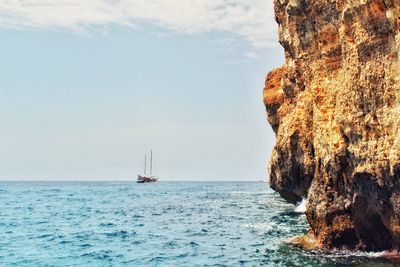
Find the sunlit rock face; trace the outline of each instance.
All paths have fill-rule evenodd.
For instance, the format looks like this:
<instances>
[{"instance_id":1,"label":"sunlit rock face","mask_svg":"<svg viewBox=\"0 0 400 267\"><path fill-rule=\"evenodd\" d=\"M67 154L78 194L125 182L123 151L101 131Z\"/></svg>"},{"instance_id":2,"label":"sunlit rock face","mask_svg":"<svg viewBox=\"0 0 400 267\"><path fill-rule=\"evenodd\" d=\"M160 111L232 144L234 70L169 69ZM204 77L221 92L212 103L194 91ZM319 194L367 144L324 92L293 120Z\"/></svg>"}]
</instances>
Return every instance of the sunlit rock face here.
<instances>
[{"instance_id":1,"label":"sunlit rock face","mask_svg":"<svg viewBox=\"0 0 400 267\"><path fill-rule=\"evenodd\" d=\"M400 0L275 0L275 14L279 29L280 42L285 51L285 65L267 74L264 98L269 121L277 137L269 168L271 187L294 204L307 196L308 200L306 215L311 227L310 234L314 236L319 247L370 250L400 249L400 66L398 56L400 45Z\"/></svg>"}]
</instances>

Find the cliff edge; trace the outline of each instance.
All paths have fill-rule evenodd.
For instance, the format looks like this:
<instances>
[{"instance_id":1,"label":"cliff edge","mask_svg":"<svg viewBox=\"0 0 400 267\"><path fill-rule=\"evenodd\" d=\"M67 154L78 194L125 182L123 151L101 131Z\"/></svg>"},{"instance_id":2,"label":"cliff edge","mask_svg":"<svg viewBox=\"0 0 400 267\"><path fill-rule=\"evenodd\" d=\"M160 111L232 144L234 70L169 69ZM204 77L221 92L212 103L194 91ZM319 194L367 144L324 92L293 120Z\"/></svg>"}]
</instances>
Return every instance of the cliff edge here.
<instances>
[{"instance_id":1,"label":"cliff edge","mask_svg":"<svg viewBox=\"0 0 400 267\"><path fill-rule=\"evenodd\" d=\"M277 137L269 167L271 187L289 202L295 203L304 198L308 199L306 215L311 228L309 232L317 242L318 247L356 249L374 251L400 248L400 66L398 56L400 45L400 0L274 0L276 20L278 24L280 41L285 51L285 62L283 66L270 72L267 76L264 92L264 99L269 121Z\"/></svg>"}]
</instances>

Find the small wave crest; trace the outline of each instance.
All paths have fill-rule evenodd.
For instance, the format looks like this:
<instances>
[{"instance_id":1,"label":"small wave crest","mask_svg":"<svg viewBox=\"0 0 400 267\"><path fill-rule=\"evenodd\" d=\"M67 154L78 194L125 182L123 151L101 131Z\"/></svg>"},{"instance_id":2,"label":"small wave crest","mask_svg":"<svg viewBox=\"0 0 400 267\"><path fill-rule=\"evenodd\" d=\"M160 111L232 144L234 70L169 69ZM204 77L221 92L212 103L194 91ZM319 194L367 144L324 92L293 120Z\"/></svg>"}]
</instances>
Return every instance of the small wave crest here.
<instances>
[{"instance_id":1,"label":"small wave crest","mask_svg":"<svg viewBox=\"0 0 400 267\"><path fill-rule=\"evenodd\" d=\"M301 202L297 204L297 205L294 210L295 212L300 213L305 213L306 211L307 202L307 198L303 198Z\"/></svg>"},{"instance_id":2,"label":"small wave crest","mask_svg":"<svg viewBox=\"0 0 400 267\"><path fill-rule=\"evenodd\" d=\"M325 255L326 257L335 258L351 257L370 258L391 258L395 256L399 257L399 254L387 251L371 252L359 251L339 250L333 250L333 251Z\"/></svg>"}]
</instances>

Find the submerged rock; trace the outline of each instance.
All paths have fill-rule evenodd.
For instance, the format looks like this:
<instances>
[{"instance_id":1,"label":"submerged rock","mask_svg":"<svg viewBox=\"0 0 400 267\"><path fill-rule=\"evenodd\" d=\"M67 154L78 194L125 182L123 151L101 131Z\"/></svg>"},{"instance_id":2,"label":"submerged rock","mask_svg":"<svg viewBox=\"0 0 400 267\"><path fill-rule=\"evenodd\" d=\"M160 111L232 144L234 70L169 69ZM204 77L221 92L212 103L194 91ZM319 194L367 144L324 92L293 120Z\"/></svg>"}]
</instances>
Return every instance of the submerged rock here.
<instances>
[{"instance_id":1,"label":"submerged rock","mask_svg":"<svg viewBox=\"0 0 400 267\"><path fill-rule=\"evenodd\" d=\"M320 247L355 249L374 251L400 248L400 66L398 55L400 44L400 0L275 0L275 14L279 29L280 42L285 51L285 65L268 73L264 93L264 100L268 115L268 120L276 134L277 139L270 163L270 186L291 203L297 203L304 198L308 199L306 215L311 227L310 233Z\"/></svg>"}]
</instances>

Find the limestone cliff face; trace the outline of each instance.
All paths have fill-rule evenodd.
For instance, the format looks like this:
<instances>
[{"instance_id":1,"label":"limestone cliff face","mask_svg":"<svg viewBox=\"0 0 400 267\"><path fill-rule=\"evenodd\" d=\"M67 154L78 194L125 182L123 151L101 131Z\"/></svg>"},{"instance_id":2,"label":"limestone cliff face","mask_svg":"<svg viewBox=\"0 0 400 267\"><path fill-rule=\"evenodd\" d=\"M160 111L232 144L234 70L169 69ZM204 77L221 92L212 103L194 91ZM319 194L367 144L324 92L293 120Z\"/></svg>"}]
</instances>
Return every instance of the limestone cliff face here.
<instances>
[{"instance_id":1,"label":"limestone cliff face","mask_svg":"<svg viewBox=\"0 0 400 267\"><path fill-rule=\"evenodd\" d=\"M280 42L285 51L285 65L269 73L266 82L264 97L269 122L275 131L277 139L270 163L270 186L292 203L308 198L306 215L311 227L310 234L314 235L319 246L369 250L400 249L400 63L398 57L400 46L400 0L274 0L276 20L279 27Z\"/></svg>"}]
</instances>

